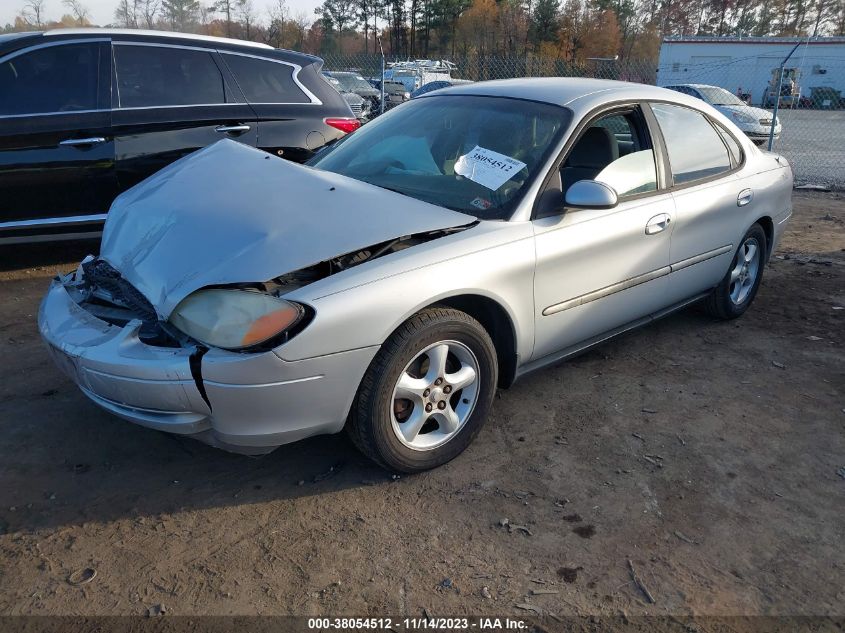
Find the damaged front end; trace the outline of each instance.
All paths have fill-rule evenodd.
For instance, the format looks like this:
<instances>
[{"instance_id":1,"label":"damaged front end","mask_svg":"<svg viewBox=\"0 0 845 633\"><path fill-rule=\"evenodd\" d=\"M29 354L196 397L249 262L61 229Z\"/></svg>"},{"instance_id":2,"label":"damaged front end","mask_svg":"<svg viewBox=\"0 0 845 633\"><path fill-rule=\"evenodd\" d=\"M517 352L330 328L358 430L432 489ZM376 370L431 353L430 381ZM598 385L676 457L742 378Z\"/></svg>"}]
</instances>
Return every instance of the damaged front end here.
<instances>
[{"instance_id":1,"label":"damaged front end","mask_svg":"<svg viewBox=\"0 0 845 633\"><path fill-rule=\"evenodd\" d=\"M62 279L65 289L79 306L97 318L113 326L124 327L132 321L139 321L138 338L149 346L172 348L190 348L209 346L240 352L257 352L271 350L286 342L305 328L314 316L313 309L307 305L283 300L285 295L323 279L365 263L468 228L473 224L396 238L326 260L299 270L286 273L264 282L211 285L197 291L178 304L167 319L161 319L151 302L104 259L87 256L76 272ZM196 301L196 297L225 291L237 291L250 292L273 298L292 307L296 313L286 326L251 344L218 344L194 333L187 327L183 315L187 303ZM215 318L220 318L219 306Z\"/></svg>"},{"instance_id":2,"label":"damaged front end","mask_svg":"<svg viewBox=\"0 0 845 633\"><path fill-rule=\"evenodd\" d=\"M251 454L263 454L279 445L315 434L340 431L360 378L378 347L351 350L293 362L284 361L274 350L304 330L316 316L312 307L285 299L289 293L362 264L467 228L463 226L396 238L318 262L262 282L205 286L186 297L163 319L153 302L105 259L88 256L73 273L56 278L39 312L39 328L55 361L91 400L115 415L150 428L190 436L228 451ZM197 312L220 320L223 314L220 299L240 301L246 298L273 306L294 306L290 321L278 330L268 329L250 345L213 345L212 328L193 331L185 324L191 302L212 298L219 303Z\"/></svg>"}]
</instances>

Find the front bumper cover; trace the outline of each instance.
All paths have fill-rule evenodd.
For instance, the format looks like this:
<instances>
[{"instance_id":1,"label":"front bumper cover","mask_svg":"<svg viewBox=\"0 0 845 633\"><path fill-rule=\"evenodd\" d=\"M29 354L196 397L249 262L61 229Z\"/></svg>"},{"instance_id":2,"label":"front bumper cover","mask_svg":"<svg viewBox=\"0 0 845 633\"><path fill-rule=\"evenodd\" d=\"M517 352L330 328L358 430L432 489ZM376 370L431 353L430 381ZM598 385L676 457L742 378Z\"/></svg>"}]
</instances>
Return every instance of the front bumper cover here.
<instances>
[{"instance_id":1,"label":"front bumper cover","mask_svg":"<svg viewBox=\"0 0 845 633\"><path fill-rule=\"evenodd\" d=\"M280 445L318 434L341 431L362 376L379 347L370 347L292 362L283 360L272 351L248 354L212 349L203 355L195 348L151 347L138 337L141 321L132 321L123 327L111 325L90 314L71 298L61 278L53 282L39 309L38 328L56 364L96 404L125 420L154 429L193 437L209 444L235 452L261 454Z\"/></svg>"}]
</instances>

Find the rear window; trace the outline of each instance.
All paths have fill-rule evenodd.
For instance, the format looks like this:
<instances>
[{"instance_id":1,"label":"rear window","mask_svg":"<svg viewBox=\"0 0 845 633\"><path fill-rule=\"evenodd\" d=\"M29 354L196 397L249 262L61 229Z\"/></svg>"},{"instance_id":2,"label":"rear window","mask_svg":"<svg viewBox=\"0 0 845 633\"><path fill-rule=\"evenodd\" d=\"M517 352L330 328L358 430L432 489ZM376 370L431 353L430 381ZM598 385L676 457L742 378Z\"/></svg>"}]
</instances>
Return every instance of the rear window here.
<instances>
[{"instance_id":1,"label":"rear window","mask_svg":"<svg viewBox=\"0 0 845 633\"><path fill-rule=\"evenodd\" d=\"M119 105L124 108L189 105L222 104L226 102L222 75L209 52L188 49L153 46L115 45L114 50L118 88Z\"/></svg>"},{"instance_id":2,"label":"rear window","mask_svg":"<svg viewBox=\"0 0 845 633\"><path fill-rule=\"evenodd\" d=\"M295 82L293 76L294 67L288 64L254 57L224 53L223 57L236 79L248 102L258 104L265 103L269 104L278 103L310 103L310 99Z\"/></svg>"}]
</instances>

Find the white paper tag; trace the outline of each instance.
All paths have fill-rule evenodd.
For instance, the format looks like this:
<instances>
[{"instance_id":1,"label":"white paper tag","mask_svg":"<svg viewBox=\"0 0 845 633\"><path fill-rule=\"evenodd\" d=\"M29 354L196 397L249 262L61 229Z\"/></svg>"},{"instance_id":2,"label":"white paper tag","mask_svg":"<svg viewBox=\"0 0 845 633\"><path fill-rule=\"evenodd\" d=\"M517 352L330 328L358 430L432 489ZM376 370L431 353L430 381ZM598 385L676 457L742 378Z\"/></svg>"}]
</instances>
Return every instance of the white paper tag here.
<instances>
[{"instance_id":1,"label":"white paper tag","mask_svg":"<svg viewBox=\"0 0 845 633\"><path fill-rule=\"evenodd\" d=\"M495 191L522 170L526 164L507 156L475 145L475 148L465 155L460 157L456 162L454 168L455 173L463 176L491 190Z\"/></svg>"}]
</instances>

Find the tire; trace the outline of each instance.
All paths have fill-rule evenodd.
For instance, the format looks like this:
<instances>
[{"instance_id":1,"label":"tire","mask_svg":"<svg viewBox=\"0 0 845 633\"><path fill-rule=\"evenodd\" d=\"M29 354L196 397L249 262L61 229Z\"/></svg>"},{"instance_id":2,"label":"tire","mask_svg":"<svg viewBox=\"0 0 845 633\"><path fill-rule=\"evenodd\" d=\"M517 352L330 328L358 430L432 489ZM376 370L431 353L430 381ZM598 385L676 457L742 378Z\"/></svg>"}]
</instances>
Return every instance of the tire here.
<instances>
[{"instance_id":1,"label":"tire","mask_svg":"<svg viewBox=\"0 0 845 633\"><path fill-rule=\"evenodd\" d=\"M421 472L444 464L463 452L479 432L487 418L495 392L498 370L496 351L490 336L480 323L464 312L444 307L432 307L419 312L397 329L384 344L371 363L362 381L352 407L346 429L354 444L368 457L388 470L406 473ZM437 371L436 366L445 367L445 371ZM474 371L474 381L467 382Z\"/></svg>"},{"instance_id":2,"label":"tire","mask_svg":"<svg viewBox=\"0 0 845 633\"><path fill-rule=\"evenodd\" d=\"M728 271L720 283L704 301L704 307L711 316L726 320L739 317L747 310L755 298L761 282L767 253L767 242L765 232L759 224L754 224L745 235L735 253ZM754 254L750 255L749 248L754 246ZM743 270L741 258L747 263Z\"/></svg>"}]
</instances>

